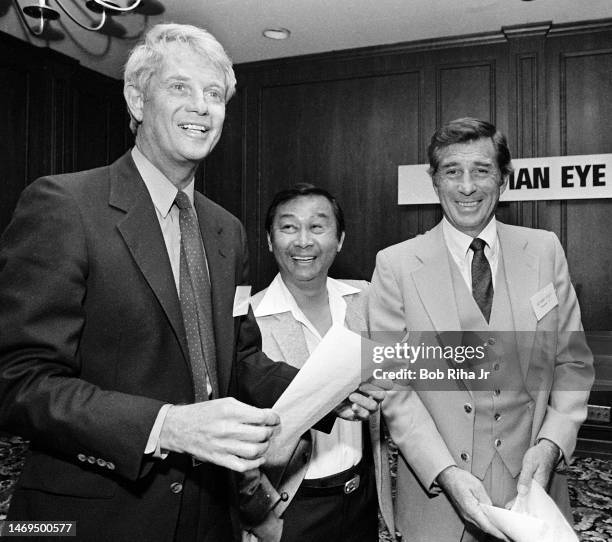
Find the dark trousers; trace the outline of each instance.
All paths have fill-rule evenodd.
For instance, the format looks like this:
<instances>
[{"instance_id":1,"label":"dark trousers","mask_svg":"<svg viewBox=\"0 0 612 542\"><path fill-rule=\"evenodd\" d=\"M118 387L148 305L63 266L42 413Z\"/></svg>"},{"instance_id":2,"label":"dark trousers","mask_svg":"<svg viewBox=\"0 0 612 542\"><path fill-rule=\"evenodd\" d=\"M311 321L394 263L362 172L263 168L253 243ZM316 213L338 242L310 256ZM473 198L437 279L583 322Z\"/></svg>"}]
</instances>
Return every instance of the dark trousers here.
<instances>
[{"instance_id":1,"label":"dark trousers","mask_svg":"<svg viewBox=\"0 0 612 542\"><path fill-rule=\"evenodd\" d=\"M345 495L341 489L320 489L300 487L283 515L284 522L281 542L378 542L377 500L374 474L372 466L364 471L359 489Z\"/></svg>"}]
</instances>

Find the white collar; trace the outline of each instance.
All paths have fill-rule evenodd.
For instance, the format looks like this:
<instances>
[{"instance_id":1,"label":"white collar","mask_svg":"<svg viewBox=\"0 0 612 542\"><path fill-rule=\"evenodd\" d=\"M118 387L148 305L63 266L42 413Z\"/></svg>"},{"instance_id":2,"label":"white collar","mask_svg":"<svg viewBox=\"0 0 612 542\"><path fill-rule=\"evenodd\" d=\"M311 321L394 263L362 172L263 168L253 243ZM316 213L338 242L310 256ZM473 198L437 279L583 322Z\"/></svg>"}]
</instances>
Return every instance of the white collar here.
<instances>
[{"instance_id":1,"label":"white collar","mask_svg":"<svg viewBox=\"0 0 612 542\"><path fill-rule=\"evenodd\" d=\"M260 317L287 312L301 312L294 297L288 289L281 277L280 273L278 273L268 287L261 301L254 311L255 317ZM329 297L341 297L357 293L361 291L360 289L329 277L327 277L326 285Z\"/></svg>"},{"instance_id":2,"label":"white collar","mask_svg":"<svg viewBox=\"0 0 612 542\"><path fill-rule=\"evenodd\" d=\"M137 169L141 176L148 190L154 205L161 216L165 219L172 206L177 194L178 190L164 174L150 162L138 148L134 145L131 154ZM192 205L194 201L194 180L193 178L183 191L186 193Z\"/></svg>"},{"instance_id":3,"label":"white collar","mask_svg":"<svg viewBox=\"0 0 612 542\"><path fill-rule=\"evenodd\" d=\"M470 245L474 238L456 229L444 216L442 222L443 233L449 251L459 259L464 260L468 252ZM485 241L487 244L491 253L496 253L499 243L497 235L496 219L494 215L493 217L484 229L479 233L477 237Z\"/></svg>"}]
</instances>

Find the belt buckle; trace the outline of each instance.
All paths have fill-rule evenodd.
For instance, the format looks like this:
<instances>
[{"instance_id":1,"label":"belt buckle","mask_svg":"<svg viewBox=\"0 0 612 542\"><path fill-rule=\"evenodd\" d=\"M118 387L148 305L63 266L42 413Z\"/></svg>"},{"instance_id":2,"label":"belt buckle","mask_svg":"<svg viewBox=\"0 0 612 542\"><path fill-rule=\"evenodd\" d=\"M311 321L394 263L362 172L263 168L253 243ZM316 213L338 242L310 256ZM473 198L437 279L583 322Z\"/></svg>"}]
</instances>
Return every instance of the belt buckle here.
<instances>
[{"instance_id":1,"label":"belt buckle","mask_svg":"<svg viewBox=\"0 0 612 542\"><path fill-rule=\"evenodd\" d=\"M344 484L344 494L349 494L355 491L359 487L360 483L360 476L361 475L357 474L355 476Z\"/></svg>"}]
</instances>

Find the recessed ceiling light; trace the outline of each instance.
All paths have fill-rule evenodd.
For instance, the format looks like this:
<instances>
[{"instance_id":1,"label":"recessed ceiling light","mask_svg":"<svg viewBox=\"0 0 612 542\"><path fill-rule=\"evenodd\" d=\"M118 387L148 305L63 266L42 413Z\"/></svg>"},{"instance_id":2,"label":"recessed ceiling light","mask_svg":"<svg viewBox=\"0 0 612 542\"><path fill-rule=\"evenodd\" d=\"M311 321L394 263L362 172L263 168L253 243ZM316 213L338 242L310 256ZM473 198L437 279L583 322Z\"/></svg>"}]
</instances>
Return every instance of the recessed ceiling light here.
<instances>
[{"instance_id":1,"label":"recessed ceiling light","mask_svg":"<svg viewBox=\"0 0 612 542\"><path fill-rule=\"evenodd\" d=\"M291 33L288 29L282 28L269 28L262 31L262 35L270 39L279 40L289 39Z\"/></svg>"}]
</instances>

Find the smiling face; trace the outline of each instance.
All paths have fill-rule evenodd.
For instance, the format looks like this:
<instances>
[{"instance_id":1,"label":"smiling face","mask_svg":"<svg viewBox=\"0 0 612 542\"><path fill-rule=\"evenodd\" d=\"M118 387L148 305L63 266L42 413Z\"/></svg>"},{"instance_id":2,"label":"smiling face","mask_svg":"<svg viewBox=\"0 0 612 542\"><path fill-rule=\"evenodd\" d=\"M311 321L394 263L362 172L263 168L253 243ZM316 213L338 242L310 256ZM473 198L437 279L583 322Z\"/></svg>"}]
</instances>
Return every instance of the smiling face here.
<instances>
[{"instance_id":1,"label":"smiling face","mask_svg":"<svg viewBox=\"0 0 612 542\"><path fill-rule=\"evenodd\" d=\"M433 178L434 188L440 200L445 217L455 228L469 236L476 237L493 217L499 198L506 186L507 178L502 178L497 162L496 155L493 143L488 137L473 141L449 145L439 151L439 166Z\"/></svg>"},{"instance_id":2,"label":"smiling face","mask_svg":"<svg viewBox=\"0 0 612 542\"><path fill-rule=\"evenodd\" d=\"M146 90L138 89L133 86L126 87L126 100L135 119L140 123L135 142L143 154L179 188L185 185L190 179L198 165L212 150L220 138L225 115L225 80L223 72L188 46L177 43L168 45L168 51L160 68L151 78Z\"/></svg>"},{"instance_id":3,"label":"smiling face","mask_svg":"<svg viewBox=\"0 0 612 542\"><path fill-rule=\"evenodd\" d=\"M338 240L336 222L332 206L326 197L318 195L310 195L297 197L278 206L268 238L269 249L275 256L281 276L288 287L294 286L298 288L310 287L314 284L321 286L325 284L328 271L343 243L344 231Z\"/></svg>"}]
</instances>

